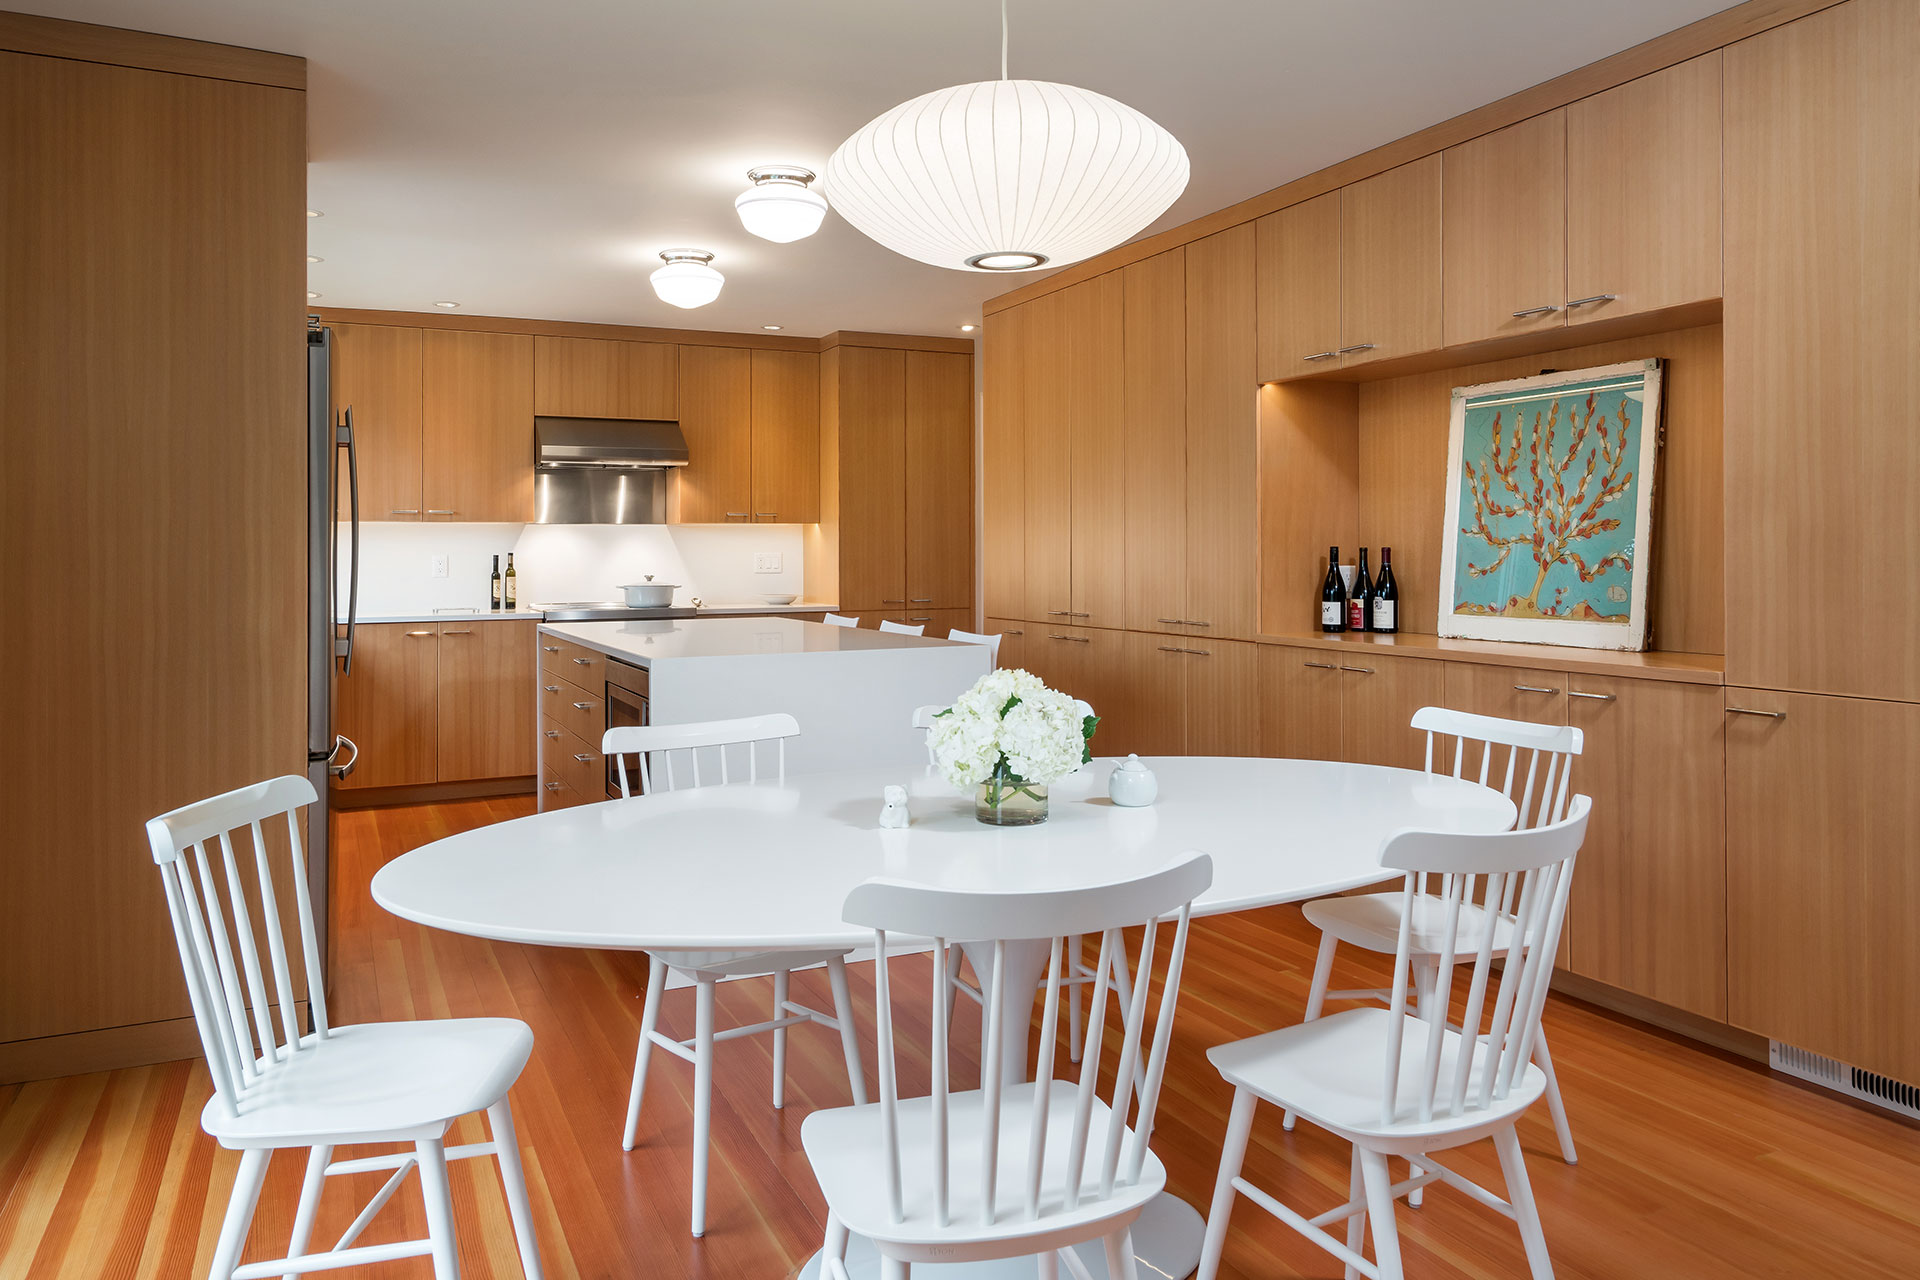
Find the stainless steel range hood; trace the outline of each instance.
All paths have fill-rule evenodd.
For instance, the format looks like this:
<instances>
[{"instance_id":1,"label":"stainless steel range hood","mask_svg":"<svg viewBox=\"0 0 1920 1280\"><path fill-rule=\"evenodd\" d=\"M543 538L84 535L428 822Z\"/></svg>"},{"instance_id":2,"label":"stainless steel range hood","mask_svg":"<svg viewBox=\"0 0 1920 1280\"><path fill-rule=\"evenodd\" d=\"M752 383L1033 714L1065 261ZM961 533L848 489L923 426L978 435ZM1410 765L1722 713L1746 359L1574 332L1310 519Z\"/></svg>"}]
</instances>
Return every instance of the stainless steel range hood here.
<instances>
[{"instance_id":1,"label":"stainless steel range hood","mask_svg":"<svg viewBox=\"0 0 1920 1280\"><path fill-rule=\"evenodd\" d=\"M685 439L677 421L536 417L536 524L649 524L666 522L666 469L687 465L689 457Z\"/></svg>"}]
</instances>

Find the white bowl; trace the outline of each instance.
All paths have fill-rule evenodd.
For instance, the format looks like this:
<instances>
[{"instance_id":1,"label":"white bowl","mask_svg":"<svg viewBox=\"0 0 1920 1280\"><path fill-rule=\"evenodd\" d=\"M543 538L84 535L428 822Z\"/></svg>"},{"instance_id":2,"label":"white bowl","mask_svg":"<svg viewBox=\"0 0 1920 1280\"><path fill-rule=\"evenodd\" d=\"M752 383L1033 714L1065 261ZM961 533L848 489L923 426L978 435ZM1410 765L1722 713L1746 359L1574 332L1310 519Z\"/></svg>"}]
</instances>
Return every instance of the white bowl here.
<instances>
[{"instance_id":1,"label":"white bowl","mask_svg":"<svg viewBox=\"0 0 1920 1280\"><path fill-rule=\"evenodd\" d=\"M794 594L765 594L760 597L767 605L780 606L792 604L798 597Z\"/></svg>"}]
</instances>

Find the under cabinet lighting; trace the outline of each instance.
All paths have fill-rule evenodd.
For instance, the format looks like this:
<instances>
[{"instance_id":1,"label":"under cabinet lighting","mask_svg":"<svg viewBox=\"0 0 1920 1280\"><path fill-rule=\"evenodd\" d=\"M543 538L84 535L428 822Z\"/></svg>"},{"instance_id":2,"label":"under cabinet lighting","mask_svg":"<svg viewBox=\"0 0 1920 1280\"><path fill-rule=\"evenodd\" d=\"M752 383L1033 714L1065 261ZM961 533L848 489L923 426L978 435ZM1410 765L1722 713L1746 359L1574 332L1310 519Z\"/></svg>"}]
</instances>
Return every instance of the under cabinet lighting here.
<instances>
[{"instance_id":1,"label":"under cabinet lighting","mask_svg":"<svg viewBox=\"0 0 1920 1280\"><path fill-rule=\"evenodd\" d=\"M316 264L325 261L322 257L310 254L306 256L306 261L310 264Z\"/></svg>"},{"instance_id":2,"label":"under cabinet lighting","mask_svg":"<svg viewBox=\"0 0 1920 1280\"><path fill-rule=\"evenodd\" d=\"M322 212L314 209L306 209L306 216L309 218L318 218L324 216Z\"/></svg>"},{"instance_id":3,"label":"under cabinet lighting","mask_svg":"<svg viewBox=\"0 0 1920 1280\"><path fill-rule=\"evenodd\" d=\"M767 324L762 326L763 330L772 331L778 331L782 329L783 325L773 324Z\"/></svg>"},{"instance_id":4,"label":"under cabinet lighting","mask_svg":"<svg viewBox=\"0 0 1920 1280\"><path fill-rule=\"evenodd\" d=\"M461 304L456 301L436 301L433 305L439 308L446 309L457 309Z\"/></svg>"},{"instance_id":5,"label":"under cabinet lighting","mask_svg":"<svg viewBox=\"0 0 1920 1280\"><path fill-rule=\"evenodd\" d=\"M306 297L310 300L314 300L318 299L322 296L320 292L308 291Z\"/></svg>"}]
</instances>

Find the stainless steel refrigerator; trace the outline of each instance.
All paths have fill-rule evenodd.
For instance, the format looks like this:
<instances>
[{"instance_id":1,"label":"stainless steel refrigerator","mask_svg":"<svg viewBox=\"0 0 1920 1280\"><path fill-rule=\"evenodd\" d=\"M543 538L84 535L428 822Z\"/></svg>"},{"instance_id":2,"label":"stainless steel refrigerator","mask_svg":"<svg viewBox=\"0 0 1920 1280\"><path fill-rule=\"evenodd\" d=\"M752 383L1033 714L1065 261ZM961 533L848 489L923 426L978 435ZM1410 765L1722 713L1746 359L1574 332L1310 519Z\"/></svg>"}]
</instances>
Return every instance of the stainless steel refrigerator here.
<instances>
[{"instance_id":1,"label":"stainless steel refrigerator","mask_svg":"<svg viewBox=\"0 0 1920 1280\"><path fill-rule=\"evenodd\" d=\"M358 747L334 730L335 678L351 670L357 599L359 536L357 465L351 406L336 409L332 402L330 368L334 337L328 328L311 323L308 330L309 473L308 776L319 797L308 813L306 841L307 872L324 973L328 967L329 780L349 774L357 759ZM339 511L343 494L348 508L349 538L344 635L337 620L337 582L339 574Z\"/></svg>"}]
</instances>

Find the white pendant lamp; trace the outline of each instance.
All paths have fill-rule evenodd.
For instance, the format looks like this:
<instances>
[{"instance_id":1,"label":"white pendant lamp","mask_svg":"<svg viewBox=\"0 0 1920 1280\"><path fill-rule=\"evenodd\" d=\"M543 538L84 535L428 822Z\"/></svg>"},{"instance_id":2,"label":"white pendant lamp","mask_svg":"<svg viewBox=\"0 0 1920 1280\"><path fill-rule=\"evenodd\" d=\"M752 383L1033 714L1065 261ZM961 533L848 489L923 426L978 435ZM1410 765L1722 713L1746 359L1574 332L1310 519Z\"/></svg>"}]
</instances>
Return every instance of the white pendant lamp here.
<instances>
[{"instance_id":1,"label":"white pendant lamp","mask_svg":"<svg viewBox=\"0 0 1920 1280\"><path fill-rule=\"evenodd\" d=\"M930 92L887 111L848 138L829 159L823 180L835 210L866 235L898 253L929 264L961 270L1016 272L1071 264L1122 243L1149 225L1183 192L1189 177L1189 160L1179 141L1143 113L1104 95L1060 83L1006 78L1006 14L1003 0L1002 78Z\"/></svg>"},{"instance_id":2,"label":"white pendant lamp","mask_svg":"<svg viewBox=\"0 0 1920 1280\"><path fill-rule=\"evenodd\" d=\"M693 249L673 249L659 252L665 264L650 274L650 282L661 300L678 307L689 309L705 305L716 299L724 283L724 276L709 265L715 256L711 252Z\"/></svg>"},{"instance_id":3,"label":"white pendant lamp","mask_svg":"<svg viewBox=\"0 0 1920 1280\"><path fill-rule=\"evenodd\" d=\"M817 177L811 170L795 166L761 166L749 170L747 175L752 186L736 198L735 206L745 228L754 235L778 243L787 243L807 237L819 229L828 207L827 201L807 186Z\"/></svg>"}]
</instances>

